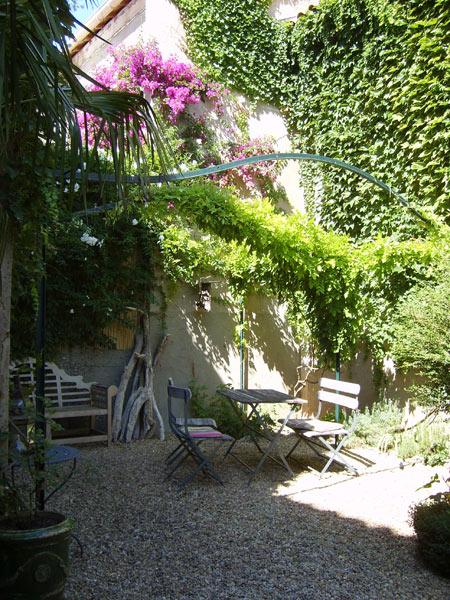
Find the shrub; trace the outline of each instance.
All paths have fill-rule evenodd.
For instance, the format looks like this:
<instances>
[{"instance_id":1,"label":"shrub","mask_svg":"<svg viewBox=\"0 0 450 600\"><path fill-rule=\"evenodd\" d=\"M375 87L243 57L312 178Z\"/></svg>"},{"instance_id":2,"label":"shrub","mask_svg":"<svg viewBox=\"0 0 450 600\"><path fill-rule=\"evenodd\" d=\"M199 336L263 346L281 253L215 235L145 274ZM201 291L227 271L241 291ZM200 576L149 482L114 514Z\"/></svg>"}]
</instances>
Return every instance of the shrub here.
<instances>
[{"instance_id":1,"label":"shrub","mask_svg":"<svg viewBox=\"0 0 450 600\"><path fill-rule=\"evenodd\" d=\"M237 440L247 435L253 435L248 428L244 426L245 418L245 412L235 403L236 410L226 398L218 394L209 396L206 390L206 386L200 385L195 381L191 381L189 385L192 395L191 405L192 415L199 418L206 417L213 418L216 422L218 428L222 431L232 436ZM269 414L262 414L260 421L253 416L249 422L253 430L261 428L263 426L268 428L274 425L274 421Z\"/></svg>"},{"instance_id":2,"label":"shrub","mask_svg":"<svg viewBox=\"0 0 450 600\"><path fill-rule=\"evenodd\" d=\"M384 401L374 404L371 409L366 408L359 416L355 430L353 444L357 443L361 443L372 447L376 447L384 451L391 449L395 446L395 440L393 432L401 426L402 418L402 410L396 403L389 401Z\"/></svg>"},{"instance_id":3,"label":"shrub","mask_svg":"<svg viewBox=\"0 0 450 600\"><path fill-rule=\"evenodd\" d=\"M439 420L432 423L426 422L422 423L409 431L399 434L396 445L398 456L403 459L407 459L416 456L421 456L427 465L432 466L443 465L448 461L450 453L450 445L447 426L445 422Z\"/></svg>"},{"instance_id":4,"label":"shrub","mask_svg":"<svg viewBox=\"0 0 450 600\"><path fill-rule=\"evenodd\" d=\"M395 450L400 459L406 459L418 456L422 457L426 465L433 466L445 464L449 457L450 445L448 433L448 425L444 419L437 418L432 422L426 421L406 431L402 431L403 413L399 405L391 401L383 401L373 405L372 409L367 409L359 415L352 443L355 446L360 444L378 448L382 451Z\"/></svg>"},{"instance_id":5,"label":"shrub","mask_svg":"<svg viewBox=\"0 0 450 600\"><path fill-rule=\"evenodd\" d=\"M215 420L219 429L237 439L242 438L246 432L243 426L243 417L236 413L231 404L227 399L217 394L209 396L207 392L206 386L198 384L196 381L190 381L189 386L192 393L191 408L193 416L201 418L208 417Z\"/></svg>"},{"instance_id":6,"label":"shrub","mask_svg":"<svg viewBox=\"0 0 450 600\"><path fill-rule=\"evenodd\" d=\"M450 578L450 492L442 492L433 495L422 502L412 507L410 513L410 519L416 533L419 554L428 567L441 575Z\"/></svg>"},{"instance_id":7,"label":"shrub","mask_svg":"<svg viewBox=\"0 0 450 600\"><path fill-rule=\"evenodd\" d=\"M421 404L430 406L440 410L450 410L450 354L448 343L450 336L450 281L447 268L442 268L442 274L437 283L429 283L412 289L401 303L394 321L394 335L393 354L398 368L404 371L414 369L416 374L424 378L424 382L410 388L410 392L414 400Z\"/></svg>"}]
</instances>

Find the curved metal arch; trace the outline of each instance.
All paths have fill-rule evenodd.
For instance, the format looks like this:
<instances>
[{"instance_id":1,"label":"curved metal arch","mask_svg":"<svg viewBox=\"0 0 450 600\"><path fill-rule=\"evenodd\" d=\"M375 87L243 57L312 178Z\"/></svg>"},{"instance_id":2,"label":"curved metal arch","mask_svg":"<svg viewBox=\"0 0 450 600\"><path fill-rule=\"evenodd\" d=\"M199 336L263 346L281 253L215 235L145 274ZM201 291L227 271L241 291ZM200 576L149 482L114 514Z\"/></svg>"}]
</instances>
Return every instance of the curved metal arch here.
<instances>
[{"instance_id":1,"label":"curved metal arch","mask_svg":"<svg viewBox=\"0 0 450 600\"><path fill-rule=\"evenodd\" d=\"M123 179L128 183L165 183L181 181L209 175L260 162L269 161L299 160L323 163L349 171L354 173L373 184L394 197L417 217L424 222L428 223L428 221L422 214L409 204L407 200L398 192L390 186L375 177L366 171L349 163L336 159L316 154L302 153L290 152L292 153L276 153L257 155L221 164L182 173L174 173L165 175L153 176L128 176ZM114 205L106 205L103 207L99 207L82 212L83 214L103 211ZM112 182L116 178L111 175L103 175L100 180ZM96 174L88 174L88 180L93 181L99 181L100 177Z\"/></svg>"}]
</instances>

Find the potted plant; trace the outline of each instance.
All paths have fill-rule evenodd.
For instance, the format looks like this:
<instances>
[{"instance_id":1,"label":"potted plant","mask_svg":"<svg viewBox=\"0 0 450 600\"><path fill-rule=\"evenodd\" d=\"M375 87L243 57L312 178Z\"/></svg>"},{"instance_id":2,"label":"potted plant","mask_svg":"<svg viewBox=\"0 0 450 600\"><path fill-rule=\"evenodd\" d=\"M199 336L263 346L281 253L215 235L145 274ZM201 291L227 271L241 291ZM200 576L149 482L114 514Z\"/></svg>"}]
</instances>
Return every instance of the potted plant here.
<instances>
[{"instance_id":1,"label":"potted plant","mask_svg":"<svg viewBox=\"0 0 450 600\"><path fill-rule=\"evenodd\" d=\"M442 576L450 578L450 489L432 495L412 507L410 511L410 521L416 533L418 553L425 564L431 569ZM427 487L438 481L439 477L435 475Z\"/></svg>"},{"instance_id":2,"label":"potted plant","mask_svg":"<svg viewBox=\"0 0 450 600\"><path fill-rule=\"evenodd\" d=\"M14 442L10 450L10 461L8 470L0 476L0 597L4 600L32 600L50 597L55 600L64 599L64 588L69 568L69 543L74 521L61 514L45 510L45 503L52 492L45 497L45 490L62 486L58 482L61 475L54 472L49 463L56 462L50 448L31 402L25 401L29 405L22 419L11 420ZM16 423L21 421L25 431L21 430Z\"/></svg>"}]
</instances>

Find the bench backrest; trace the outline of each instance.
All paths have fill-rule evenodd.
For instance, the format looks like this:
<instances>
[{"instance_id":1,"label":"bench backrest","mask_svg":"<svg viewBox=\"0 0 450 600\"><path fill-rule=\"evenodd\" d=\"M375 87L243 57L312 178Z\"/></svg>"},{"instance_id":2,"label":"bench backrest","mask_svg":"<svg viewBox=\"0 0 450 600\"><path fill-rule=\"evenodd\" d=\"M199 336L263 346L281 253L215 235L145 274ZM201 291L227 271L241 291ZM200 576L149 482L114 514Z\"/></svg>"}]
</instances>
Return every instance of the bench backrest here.
<instances>
[{"instance_id":1,"label":"bench backrest","mask_svg":"<svg viewBox=\"0 0 450 600\"><path fill-rule=\"evenodd\" d=\"M326 378L320 378L319 385L318 399L320 403L323 402L342 406L354 410L358 408L358 397L360 390L360 385L353 383Z\"/></svg>"},{"instance_id":2,"label":"bench backrest","mask_svg":"<svg viewBox=\"0 0 450 600\"><path fill-rule=\"evenodd\" d=\"M91 399L90 389L92 384L84 382L82 376L74 376L68 374L53 363L47 361L45 369L45 398L52 406L59 407L74 405L73 406L90 403ZM12 364L10 368L10 376L12 380L18 373L22 391L31 388L30 398L34 399L35 395L35 358L29 358Z\"/></svg>"}]
</instances>

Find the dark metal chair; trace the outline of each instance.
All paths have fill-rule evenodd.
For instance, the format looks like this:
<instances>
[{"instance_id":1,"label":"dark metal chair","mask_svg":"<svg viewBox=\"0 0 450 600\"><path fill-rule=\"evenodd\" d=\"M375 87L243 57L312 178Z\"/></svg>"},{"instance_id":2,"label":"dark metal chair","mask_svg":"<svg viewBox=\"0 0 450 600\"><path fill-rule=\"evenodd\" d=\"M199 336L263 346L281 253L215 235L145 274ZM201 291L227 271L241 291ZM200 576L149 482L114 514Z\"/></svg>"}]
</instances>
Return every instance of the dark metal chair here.
<instances>
[{"instance_id":1,"label":"dark metal chair","mask_svg":"<svg viewBox=\"0 0 450 600\"><path fill-rule=\"evenodd\" d=\"M166 478L170 478L185 461L188 457L192 458L195 464L195 468L178 483L182 489L193 480L197 474L202 473L223 485L223 481L213 466L211 460L220 446L208 457L200 446L203 442L233 442L234 438L219 431L213 419L194 419L189 417L189 403L191 399L191 391L187 388L175 387L169 378L168 391L168 408L169 426L179 443L166 460L169 471ZM182 401L183 417L176 417L174 410L174 400Z\"/></svg>"}]
</instances>

